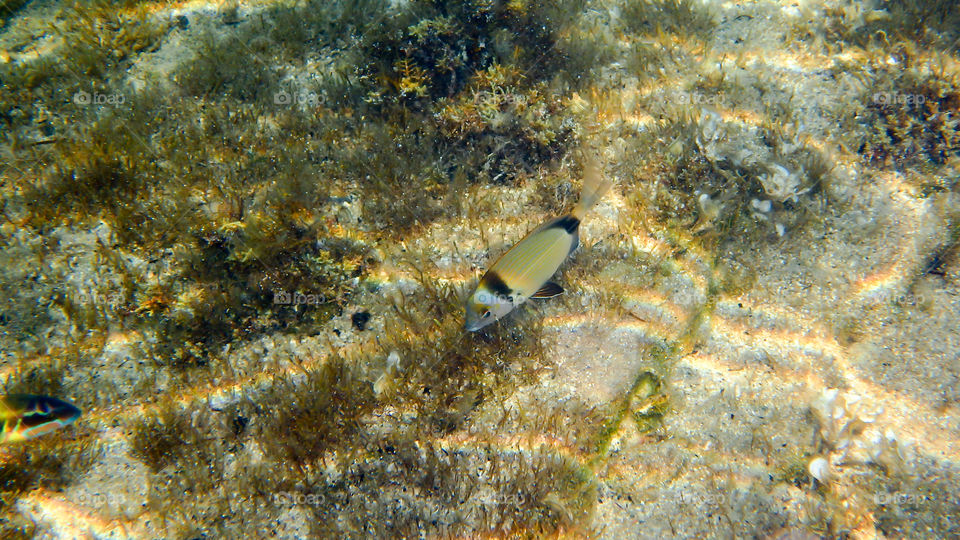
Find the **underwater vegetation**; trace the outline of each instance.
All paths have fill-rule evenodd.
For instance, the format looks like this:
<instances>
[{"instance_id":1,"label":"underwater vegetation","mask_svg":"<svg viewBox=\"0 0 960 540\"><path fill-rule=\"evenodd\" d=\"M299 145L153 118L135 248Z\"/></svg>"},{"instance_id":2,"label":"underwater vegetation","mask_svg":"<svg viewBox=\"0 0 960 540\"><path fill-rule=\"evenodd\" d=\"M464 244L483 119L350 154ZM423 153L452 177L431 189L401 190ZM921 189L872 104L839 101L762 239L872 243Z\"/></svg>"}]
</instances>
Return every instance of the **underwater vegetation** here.
<instances>
[{"instance_id":1,"label":"underwater vegetation","mask_svg":"<svg viewBox=\"0 0 960 540\"><path fill-rule=\"evenodd\" d=\"M825 11L823 26L828 39L842 41L865 47L874 42L903 40L912 42L926 48L948 49L955 46L960 10L956 3L942 0L925 0L917 2L908 2L901 0L888 0L871 4L843 1L830 6Z\"/></svg>"},{"instance_id":2,"label":"underwater vegetation","mask_svg":"<svg viewBox=\"0 0 960 540\"><path fill-rule=\"evenodd\" d=\"M36 442L31 440L72 424L80 415L82 411L68 402L48 396L21 394L6 394L0 400L0 419L3 423L0 444L23 443L4 450L0 465L0 529L4 537L29 537L34 525L12 510L11 503L16 497L38 487L57 487L65 485L76 479L95 458L95 453L91 453L90 443ZM88 432L80 437L90 437Z\"/></svg>"},{"instance_id":3,"label":"underwater vegetation","mask_svg":"<svg viewBox=\"0 0 960 540\"><path fill-rule=\"evenodd\" d=\"M910 168L933 170L960 156L960 127L957 122L960 115L960 93L957 76L943 71L931 60L917 57L917 52L912 45L904 43L891 48L889 57L899 64L895 70L877 58L863 68L875 71L878 75L877 92L863 96L868 108L862 121L874 129L872 136L859 144L858 152L875 165L903 170ZM937 186L922 186L925 191L943 191L951 189L950 183Z\"/></svg>"},{"instance_id":4,"label":"underwater vegetation","mask_svg":"<svg viewBox=\"0 0 960 540\"><path fill-rule=\"evenodd\" d=\"M760 238L779 236L803 222L818 206L816 199L829 166L819 152L772 126L745 128L734 123L725 122L717 116L706 113L699 119L682 118L667 122L634 144L658 148L654 155L667 156L667 159L651 159L651 168L641 166L636 178L645 180L635 190L636 203L646 206L668 225L701 234L711 243L730 241L756 242Z\"/></svg>"},{"instance_id":5,"label":"underwater vegetation","mask_svg":"<svg viewBox=\"0 0 960 540\"><path fill-rule=\"evenodd\" d=\"M889 348L875 336L900 320L875 321L845 303L878 285L897 287L903 274L922 272L937 285L955 273L957 231L939 232L934 246L890 236L906 251L888 267L839 266L855 248L830 239L855 234L869 261L880 231L919 219L912 204L951 210L958 143L955 7L950 3L846 2L791 8L669 0L536 3L521 1L302 2L206 6L97 0L62 3L43 30L0 30L0 282L4 393L68 396L85 415L69 428L4 449L0 462L0 536L50 534L67 512L96 533L167 537L630 537L639 529L677 536L777 537L780 530L833 537L951 533L949 492L959 474L930 449L951 448L953 401L945 392L934 416L920 387L909 401L887 388L892 371L868 372L864 359ZM464 333L463 303L480 272L536 225L573 207L583 178L579 147L596 145L616 186L584 223L583 245L559 271L567 293L553 302L524 306L496 326ZM835 433L817 418L806 395L825 385L877 392L866 400L918 408L906 432L935 436L915 461L878 428ZM96 463L144 491L122 489L132 511L91 510L71 499ZM844 216L887 172L918 188L905 203L894 190L874 192L900 220ZM844 103L808 102L810 91L845 85ZM873 494L918 493L903 509L877 503ZM845 447L878 454L853 464L840 463ZM40 6L6 3L20 15ZM844 322L820 324L825 311Z\"/></svg>"},{"instance_id":6,"label":"underwater vegetation","mask_svg":"<svg viewBox=\"0 0 960 540\"><path fill-rule=\"evenodd\" d=\"M0 469L0 533L6 538L29 538L35 533L36 525L13 506L17 500L35 490L60 490L81 478L97 460L100 453L92 433L87 432L73 440L62 440L55 436L17 445L5 450Z\"/></svg>"},{"instance_id":7,"label":"underwater vegetation","mask_svg":"<svg viewBox=\"0 0 960 540\"><path fill-rule=\"evenodd\" d=\"M346 354L331 348L323 359L290 359L304 367L274 375L250 394L221 406L194 398L185 405L155 397L150 383L221 384L256 371L259 366L233 371L227 351L275 332L311 335L362 301L370 302L380 285L373 277L389 244L433 222L467 212L459 188L472 185L519 185L544 168L557 167L580 137L566 100L590 65L589 51L568 32L580 4L539 7L520 3L412 3L409 10L384 18L384 2L359 6L310 3L291 8L269 7L258 17L223 12L216 29L198 29L187 60L174 68L165 82L132 90L120 75L137 56L152 51L156 36L185 31L184 24L159 24L135 8L106 13L99 4L76 4L63 28L60 55L76 57L68 65L4 65L3 83L20 91L4 95L5 148L18 170L5 197L6 217L19 228L39 237L59 228L97 227L95 259L100 277L75 291L63 284L44 289L59 309L46 325L65 317L79 334L114 329L132 337L151 367L117 394L142 398L155 412L132 422L130 453L149 467L151 487L149 506L163 529L177 536L232 531L238 523L290 521L290 514L343 515L342 520L310 519L314 534L362 535L468 534L472 531L535 535L581 530L593 506L591 474L579 457L541 447L493 448L506 425L577 425L584 438L566 443L588 452L601 420L593 409L555 410L538 405L520 415L504 404L521 384L531 384L544 367L538 322L528 314L499 332L468 339L462 335L462 289L424 279L417 294L402 293L386 313L374 309L365 324L383 328L376 350ZM287 74L333 50L330 76L302 83ZM69 105L76 92L123 96L123 106L94 109ZM36 98L69 103L48 112L35 109ZM67 369L71 391L89 367ZM30 256L42 257L55 247L39 242ZM277 96L310 97L287 105ZM317 503L287 505L290 496ZM86 28L105 36L94 44Z\"/></svg>"},{"instance_id":8,"label":"underwater vegetation","mask_svg":"<svg viewBox=\"0 0 960 540\"><path fill-rule=\"evenodd\" d=\"M624 3L621 16L625 28L633 33L644 34L654 34L660 32L681 34L687 36L703 37L709 34L717 25L711 6L683 0L638 0Z\"/></svg>"},{"instance_id":9,"label":"underwater vegetation","mask_svg":"<svg viewBox=\"0 0 960 540\"><path fill-rule=\"evenodd\" d=\"M18 498L37 489L61 489L77 480L90 468L100 455L100 446L89 427L82 426L49 434L76 421L82 411L70 403L53 397L8 393L2 398L4 427L3 434L4 445L0 454L0 533L5 538L31 537L36 525L21 514L14 506ZM22 377L15 380L6 380L7 391L22 388L43 388L43 384L34 377Z\"/></svg>"},{"instance_id":10,"label":"underwater vegetation","mask_svg":"<svg viewBox=\"0 0 960 540\"><path fill-rule=\"evenodd\" d=\"M461 291L451 287L436 288L424 282L426 294L400 298L385 324L402 330L386 336L375 349L345 356L335 351L278 376L250 394L214 413L200 400L182 409L173 404L162 405L161 412L134 425L133 452L154 470L158 500L177 500L184 517L169 516L175 534L198 534L202 531L228 531L249 507L260 508L259 528L290 513L291 509L305 513L311 534L355 537L421 534L461 535L480 530L495 535L511 534L536 535L576 530L592 509L591 472L573 456L546 448L498 449L500 433L519 420L505 413L504 404L518 384L528 383L548 364L541 351L538 323L524 317L502 335L465 339L457 312ZM234 464L227 467L212 466L225 458ZM571 421L597 422L587 415ZM537 414L550 416L548 405Z\"/></svg>"}]
</instances>

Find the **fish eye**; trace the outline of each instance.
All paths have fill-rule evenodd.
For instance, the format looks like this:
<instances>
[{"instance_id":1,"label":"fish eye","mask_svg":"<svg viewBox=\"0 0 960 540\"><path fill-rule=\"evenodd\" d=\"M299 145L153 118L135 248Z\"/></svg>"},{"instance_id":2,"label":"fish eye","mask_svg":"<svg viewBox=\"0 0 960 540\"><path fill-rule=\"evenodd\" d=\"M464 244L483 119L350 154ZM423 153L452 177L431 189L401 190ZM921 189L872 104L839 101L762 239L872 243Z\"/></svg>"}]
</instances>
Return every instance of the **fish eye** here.
<instances>
[{"instance_id":1,"label":"fish eye","mask_svg":"<svg viewBox=\"0 0 960 540\"><path fill-rule=\"evenodd\" d=\"M488 310L483 313L482 318L487 318L491 315L491 311Z\"/></svg>"}]
</instances>

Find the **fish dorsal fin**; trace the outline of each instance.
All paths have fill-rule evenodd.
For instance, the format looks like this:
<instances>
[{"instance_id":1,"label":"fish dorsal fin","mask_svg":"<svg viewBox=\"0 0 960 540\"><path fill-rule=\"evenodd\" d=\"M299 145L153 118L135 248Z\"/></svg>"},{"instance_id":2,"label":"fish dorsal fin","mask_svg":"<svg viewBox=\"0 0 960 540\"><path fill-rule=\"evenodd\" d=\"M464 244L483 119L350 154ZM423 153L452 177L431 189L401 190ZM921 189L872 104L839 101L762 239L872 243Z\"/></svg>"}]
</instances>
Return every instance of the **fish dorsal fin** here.
<instances>
[{"instance_id":1,"label":"fish dorsal fin","mask_svg":"<svg viewBox=\"0 0 960 540\"><path fill-rule=\"evenodd\" d=\"M565 291L561 286L553 282L548 281L537 291L529 298L536 299L540 299L551 298L561 294Z\"/></svg>"}]
</instances>

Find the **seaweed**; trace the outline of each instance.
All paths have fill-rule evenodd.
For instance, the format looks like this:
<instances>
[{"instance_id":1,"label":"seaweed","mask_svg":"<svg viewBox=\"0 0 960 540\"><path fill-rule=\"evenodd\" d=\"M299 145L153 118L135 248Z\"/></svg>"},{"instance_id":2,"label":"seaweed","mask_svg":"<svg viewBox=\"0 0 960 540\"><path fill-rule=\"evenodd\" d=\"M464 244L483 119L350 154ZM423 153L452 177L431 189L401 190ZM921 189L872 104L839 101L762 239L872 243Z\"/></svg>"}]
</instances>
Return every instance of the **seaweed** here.
<instances>
[{"instance_id":1,"label":"seaweed","mask_svg":"<svg viewBox=\"0 0 960 540\"><path fill-rule=\"evenodd\" d=\"M694 37L705 41L709 39L709 35L716 25L715 16L707 5L685 0L628 0L623 4L621 17L627 30L634 33L655 34L664 32L676 34L686 37Z\"/></svg>"},{"instance_id":2,"label":"seaweed","mask_svg":"<svg viewBox=\"0 0 960 540\"><path fill-rule=\"evenodd\" d=\"M195 59L183 65L172 77L183 97L195 98L215 96L219 99L229 97L241 102L273 103L279 89L278 83L283 73L274 68L273 42L266 38L267 28L263 27L245 28L243 32L233 32L225 33L209 29L199 37L194 50Z\"/></svg>"},{"instance_id":3,"label":"seaweed","mask_svg":"<svg viewBox=\"0 0 960 540\"><path fill-rule=\"evenodd\" d=\"M828 159L791 124L789 99L765 101L756 125L696 107L649 107L652 124L609 106L592 119L590 107L618 98L609 71L648 81L682 62L701 62L718 22L710 8L686 1L634 1L622 5L620 25L588 25L603 16L579 0L542 6L527 2L311 2L249 7L230 1L208 20L175 23L195 39L192 54L167 79L134 89L123 82L135 57L158 46L169 25L133 3L73 4L60 31L60 52L43 59L0 66L3 142L4 242L16 247L19 233L45 239L54 231L110 230L87 241L99 293L116 294L116 304L78 301L55 265L3 277L2 292L31 279L1 322L20 336L40 336L65 320L71 337L91 335L136 341L146 365L122 385L88 372L86 352L105 342L46 350L34 370L26 361L9 387L126 396L116 422L129 431L131 454L150 469L150 518L162 536L310 535L335 537L590 536L600 465L623 426L656 443L672 406L667 375L682 353L695 347L719 294L742 295L756 277L741 255L815 220L826 198ZM462 332L462 304L468 285L417 234L431 225L485 227L502 189L537 182L532 205L552 214L570 208L579 171L570 150L588 140L590 131L603 131L598 146L614 150L613 173L620 178L629 230L651 232L674 252L662 258L607 239L577 254L572 276L585 280L622 258L621 266L596 281L660 290L697 248L706 248L704 302L692 308L679 338L641 350L652 371L637 372L632 390L609 407L531 390L556 366L545 353L543 316L533 307L479 333ZM942 166L956 153L950 134L951 80L907 74L893 86L936 99L937 110L867 108L877 125L863 155L892 154L893 164L929 159ZM37 486L63 486L74 480L39 453L41 480L10 469L10 500ZM717 69L680 85L685 90L743 98L748 90ZM625 290L597 291L594 307L629 312ZM78 93L124 95L120 106L78 107L72 96ZM259 345L295 337L312 346L271 349L269 365L260 365ZM779 480L806 485L789 456ZM833 502L824 502L823 532L845 530L828 522ZM42 259L53 250L43 246L14 255ZM745 505L720 507L729 525ZM173 395L158 404L148 401L160 387ZM393 272L415 277L415 283L392 281ZM927 126L899 132L903 121ZM603 65L621 50L620 65Z\"/></svg>"},{"instance_id":4,"label":"seaweed","mask_svg":"<svg viewBox=\"0 0 960 540\"><path fill-rule=\"evenodd\" d=\"M153 18L146 6L105 0L80 1L70 2L62 9L59 22L53 26L53 32L59 38L58 45L53 51L32 59L0 64L0 83L5 89L0 95L0 119L15 133L30 126L49 122L51 117L70 116L75 114L83 96L123 93L121 87L114 79L115 74L120 73L140 54L154 49L168 30L166 25Z\"/></svg>"},{"instance_id":5,"label":"seaweed","mask_svg":"<svg viewBox=\"0 0 960 540\"><path fill-rule=\"evenodd\" d=\"M209 424L197 425L203 403L193 402L183 409L173 402L167 401L161 404L155 413L134 424L130 439L131 453L156 473L175 465L179 467L201 463L215 466L215 460L210 459L214 448L219 441L200 429L209 429ZM191 481L197 481L195 476Z\"/></svg>"},{"instance_id":6,"label":"seaweed","mask_svg":"<svg viewBox=\"0 0 960 540\"><path fill-rule=\"evenodd\" d=\"M186 509L182 516L169 518L170 529L197 534L232 531L243 512L211 489L218 483L233 486L230 499L263 505L267 516L280 516L291 509L311 515L310 535L461 535L482 529L497 534L541 535L581 529L592 510L595 490L591 474L575 460L546 449L514 450L496 447L497 426L507 422L548 430L560 413L576 424L599 421L589 410L559 411L551 407L526 412L524 419L497 414L518 384L531 381L543 365L538 322L523 316L503 334L463 335L457 309L463 291L425 278L430 263L412 258L409 262L422 277L419 294L398 296L384 326L390 329L375 348L348 355L331 350L324 359L297 359L289 372L280 375L217 415L219 420L201 420L202 401L180 408L166 403L154 417L141 420L134 431L133 450L161 479L177 478L176 485L193 483L198 489L186 495L164 488L158 494L166 506ZM201 468L198 464L219 461L219 451L233 454L243 475L236 477L223 469ZM248 448L256 448L257 462L248 461ZM238 417L246 418L244 430L235 429ZM491 502L474 494L493 492ZM342 519L320 519L334 512Z\"/></svg>"},{"instance_id":7,"label":"seaweed","mask_svg":"<svg viewBox=\"0 0 960 540\"><path fill-rule=\"evenodd\" d=\"M18 498L33 490L58 491L82 477L99 458L102 452L101 443L94 438L92 430L84 428L72 428L33 441L5 447L3 459L0 463L0 530L6 536L25 535L37 525L27 520L15 510L14 505Z\"/></svg>"},{"instance_id":8,"label":"seaweed","mask_svg":"<svg viewBox=\"0 0 960 540\"><path fill-rule=\"evenodd\" d=\"M844 42L864 48L879 44L904 40L913 42L926 48L934 48L947 52L955 52L958 26L960 22L960 8L956 3L945 0L925 0L917 2L910 2L903 0L884 0L873 5L867 5L857 2L843 2L827 7L822 23L824 35L830 40Z\"/></svg>"},{"instance_id":9,"label":"seaweed","mask_svg":"<svg viewBox=\"0 0 960 540\"><path fill-rule=\"evenodd\" d=\"M874 88L861 96L865 111L859 120L866 129L866 136L860 139L857 151L867 162L876 167L901 170L918 169L927 173L960 156L960 126L956 125L960 112L960 94L956 75L937 68L936 62L906 43L893 47L888 58L894 58L898 66L892 69L887 61L873 56L868 66L876 72ZM952 185L951 181L938 175L931 175L920 188L923 196L936 192L950 191Z\"/></svg>"},{"instance_id":10,"label":"seaweed","mask_svg":"<svg viewBox=\"0 0 960 540\"><path fill-rule=\"evenodd\" d=\"M25 369L20 368L4 380L3 394L32 394L47 395L56 397L63 395L64 388L63 384L67 368L63 359L53 358L51 362L35 365Z\"/></svg>"},{"instance_id":11,"label":"seaweed","mask_svg":"<svg viewBox=\"0 0 960 540\"><path fill-rule=\"evenodd\" d=\"M465 91L454 98L438 101L435 115L439 133L447 140L456 159L465 169L479 172L474 181L485 179L496 184L510 184L523 174L533 174L537 168L557 162L564 157L569 149L579 146L577 125L567 108L567 103L543 84L530 85L524 81L524 75L516 65L493 64L485 70L476 72Z\"/></svg>"},{"instance_id":12,"label":"seaweed","mask_svg":"<svg viewBox=\"0 0 960 540\"><path fill-rule=\"evenodd\" d=\"M350 462L365 445L361 437L365 430L363 420L377 405L372 384L358 376L355 365L338 356L326 358L319 368L301 373L297 372L288 377L275 378L261 400L257 400L257 409L270 412L262 422L259 435L260 445L267 454L299 466L337 454L337 459Z\"/></svg>"},{"instance_id":13,"label":"seaweed","mask_svg":"<svg viewBox=\"0 0 960 540\"><path fill-rule=\"evenodd\" d=\"M755 242L777 237L802 225L815 215L820 206L825 175L829 170L828 162L817 149L807 146L775 125L743 128L733 123L725 123L708 111L697 120L683 119L664 122L635 144L656 147L665 159L651 159L634 174L643 179L655 178L656 182L637 190L633 199L635 204L656 216L658 222L669 228L693 230L707 246L721 247L731 242Z\"/></svg>"},{"instance_id":14,"label":"seaweed","mask_svg":"<svg viewBox=\"0 0 960 540\"><path fill-rule=\"evenodd\" d=\"M17 16L17 11L30 1L28 0L4 0L0 2L0 23L6 24L8 20Z\"/></svg>"},{"instance_id":15,"label":"seaweed","mask_svg":"<svg viewBox=\"0 0 960 540\"><path fill-rule=\"evenodd\" d=\"M458 2L446 3L426 1L415 2L392 22L396 31L382 34L367 34L361 44L365 56L372 59L373 63L364 74L370 80L387 82L372 90L367 100L388 105L395 102L416 108L422 101L454 96L462 90L474 74L485 70L497 63L509 62L534 81L543 79L556 72L566 60L561 33L579 11L583 4L577 0L536 6L521 2Z\"/></svg>"}]
</instances>

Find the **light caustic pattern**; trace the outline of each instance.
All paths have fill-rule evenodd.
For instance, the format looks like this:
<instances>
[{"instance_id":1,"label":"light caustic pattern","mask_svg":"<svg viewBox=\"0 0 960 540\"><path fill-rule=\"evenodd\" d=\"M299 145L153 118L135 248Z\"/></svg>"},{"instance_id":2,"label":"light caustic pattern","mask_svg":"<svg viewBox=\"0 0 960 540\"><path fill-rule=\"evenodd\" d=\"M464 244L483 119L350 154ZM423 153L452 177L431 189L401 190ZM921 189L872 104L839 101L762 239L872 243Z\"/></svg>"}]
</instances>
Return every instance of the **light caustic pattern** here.
<instances>
[{"instance_id":1,"label":"light caustic pattern","mask_svg":"<svg viewBox=\"0 0 960 540\"><path fill-rule=\"evenodd\" d=\"M828 387L820 372L838 369L848 387L868 399L884 404L890 413L884 417L890 427L917 443L920 452L958 462L958 444L951 434L912 420L929 406L863 379L849 366L846 351L829 329L792 309L776 304L710 295L709 284L718 280L704 256L690 238L670 240L690 246L675 262L690 290L684 294L704 299L693 307L674 301L669 292L638 288L622 288L624 309L619 313L603 309L564 315L551 308L543 324L553 332L573 332L594 327L599 321L611 329L625 330L647 340L660 343L671 353L666 363L702 372L706 378L749 371L761 385L776 386L788 382L807 387L810 395ZM635 481L636 471L605 461L608 444L629 424L634 385L611 408L622 412L612 417L602 439L586 453L550 432L532 432L505 434L493 444L504 452L526 452L547 450L580 462L585 470L599 471L597 481L609 482L620 476ZM131 518L103 519L98 509L71 505L58 494L37 492L24 499L25 507L38 518L58 522L58 531L94 531L98 534L132 534L151 518L150 511ZM242 394L278 375L277 371L266 371L219 386L206 386L182 391L177 400L182 403ZM721 342L736 350L763 350L773 367L749 365L698 350L696 342ZM105 425L117 422L128 424L152 412L154 405L116 407L105 411L91 411L87 420ZM856 281L849 293L855 296L867 282L873 287L894 287L908 278L902 263L893 261L890 266ZM653 257L660 257L673 251L671 244L653 235L637 233L623 241ZM731 458L725 451L686 441L689 453L712 455L718 463ZM470 270L460 267L438 272L429 279L457 282L465 281ZM439 441L442 447L467 449L478 443L466 435L454 435ZM400 267L382 269L383 280L414 282L416 276ZM593 295L605 287L615 287L619 284L598 282L582 288L582 294ZM324 359L323 355L303 360L303 368L319 365ZM763 460L759 456L739 456L757 464ZM616 226L609 222L601 227L612 235ZM106 436L123 437L122 430L109 430ZM365 344L355 344L345 354L362 350ZM637 379L647 370L643 369L633 375ZM623 202L614 196L614 206ZM301 368L288 368L291 373Z\"/></svg>"},{"instance_id":2,"label":"light caustic pattern","mask_svg":"<svg viewBox=\"0 0 960 540\"><path fill-rule=\"evenodd\" d=\"M916 445L918 453L960 465L960 444L956 432L918 419L934 416L933 406L876 383L851 366L850 353L831 328L813 316L780 302L776 295L741 294L729 295L714 290L719 278L710 257L692 237L679 237L665 230L619 230L615 221L590 215L586 221L591 233L620 241L631 250L647 255L649 260L672 259L688 289L682 293L698 302L677 301L672 291L626 286L613 280L578 285L582 294L595 297L607 289L619 291L620 309L591 306L578 313L562 313L560 309L546 307L545 326L552 333L588 333L601 324L607 331L622 331L636 336L637 342L656 343L664 353L663 363L671 370L691 370L708 380L719 378L747 381L755 387L772 389L787 385L804 389L795 396L781 397L794 407L807 408L811 397L838 384L884 407L883 424ZM632 429L630 409L649 395L634 396L648 367L639 368L607 409L613 411L599 439L584 449L551 432L529 431L501 435L491 446L503 453L549 451L576 461L601 484L610 485L626 483L641 491L669 479L662 471L642 470L646 478L622 458L610 459L612 443ZM25 511L42 521L55 523L54 529L67 536L136 536L155 515L146 509L138 515L107 519L95 505L73 505L56 492L32 492L20 502ZM856 277L842 294L855 304L881 290L902 290L912 277L913 264L911 246L903 246L898 255L876 270ZM300 367L272 368L223 383L184 389L175 397L180 404L242 395L280 375L282 369L290 373L322 364L323 354L303 359ZM125 436L123 430L105 428L115 424L128 426L157 409L155 404L122 404L108 410L89 412L83 419L93 425L105 426L100 435L108 445ZM677 435L678 444L691 456L703 456L710 463L728 463L736 457L741 465L771 470L763 455L732 455L729 451ZM833 60L827 55L778 53L775 59L766 51L743 55L744 63L758 59L813 71ZM458 264L432 273L427 279L457 283L467 283L472 273L467 264ZM405 267L386 264L379 269L381 281L415 283L419 276ZM908 212L920 210L896 177L883 175L879 177ZM455 434L436 441L446 449L468 449L479 443L468 434ZM756 112L726 109L719 105L723 119L757 125L763 121ZM625 120L638 126L651 123L651 116L608 109L610 120ZM748 364L728 352L762 352L763 363ZM616 211L626 210L622 194L612 193L604 204ZM374 337L340 352L346 357L374 344ZM724 471L733 482L748 482L742 468ZM452 230L469 224L440 222L433 228ZM873 514L865 511L858 517L869 531ZM412 237L405 242L412 246L430 241ZM834 158L840 161L855 159L841 153ZM684 248L682 255L670 257L678 246ZM506 218L513 226L525 220ZM427 342L437 336L417 336ZM672 383L668 372L663 383ZM128 335L110 339L132 339Z\"/></svg>"}]
</instances>

